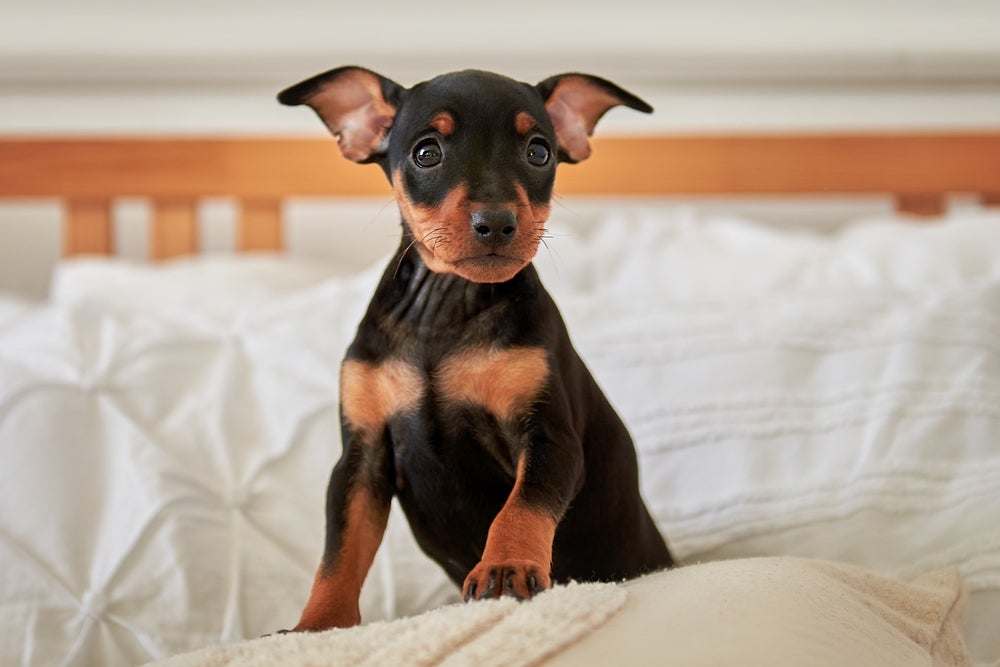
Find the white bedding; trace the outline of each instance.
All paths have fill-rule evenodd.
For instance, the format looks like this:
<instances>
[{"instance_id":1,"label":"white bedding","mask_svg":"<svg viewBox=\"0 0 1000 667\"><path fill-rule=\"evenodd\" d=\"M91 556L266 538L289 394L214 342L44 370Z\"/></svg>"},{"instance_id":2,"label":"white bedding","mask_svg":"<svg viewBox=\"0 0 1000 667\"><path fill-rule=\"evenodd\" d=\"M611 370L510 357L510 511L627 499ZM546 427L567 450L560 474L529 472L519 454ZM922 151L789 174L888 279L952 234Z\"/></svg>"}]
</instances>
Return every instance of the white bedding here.
<instances>
[{"instance_id":1,"label":"white bedding","mask_svg":"<svg viewBox=\"0 0 1000 667\"><path fill-rule=\"evenodd\" d=\"M867 569L836 562L788 557L735 559L684 566L621 583L562 584L522 605L509 598L445 606L416 616L317 633L291 633L213 646L152 663L147 667L317 667L383 667L390 664L413 667L605 667L609 665L711 667L736 663L744 667L874 667L922 665L929 667L968 667L970 660L961 637L960 620L964 601L960 579L955 567L928 573L909 583L879 576Z\"/></svg>"},{"instance_id":2,"label":"white bedding","mask_svg":"<svg viewBox=\"0 0 1000 667\"><path fill-rule=\"evenodd\" d=\"M958 565L969 593L965 639L977 660L1000 660L1000 216L978 214L932 226L870 220L829 237L770 230L736 219L697 220L685 212L648 212L605 221L584 231L558 231L536 263L560 305L578 348L632 430L640 452L644 496L676 555L686 562L757 555L792 555L842 560L908 579L945 565ZM204 260L160 270L101 262L62 265L49 305L0 301L0 665L129 664L285 628L296 621L322 548L323 498L329 469L338 455L337 367L382 266L345 278L269 258ZM361 597L365 621L409 615L458 599L444 575L418 552L397 510Z\"/></svg>"}]
</instances>

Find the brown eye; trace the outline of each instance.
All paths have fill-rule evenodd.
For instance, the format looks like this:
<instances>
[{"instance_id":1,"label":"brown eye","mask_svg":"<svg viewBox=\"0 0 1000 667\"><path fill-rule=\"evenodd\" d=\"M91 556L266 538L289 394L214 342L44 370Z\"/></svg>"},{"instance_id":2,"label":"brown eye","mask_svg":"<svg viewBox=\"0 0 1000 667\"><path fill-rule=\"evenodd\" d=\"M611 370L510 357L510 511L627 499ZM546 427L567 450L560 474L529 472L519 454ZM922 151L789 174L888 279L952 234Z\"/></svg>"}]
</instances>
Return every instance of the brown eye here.
<instances>
[{"instance_id":1,"label":"brown eye","mask_svg":"<svg viewBox=\"0 0 1000 667\"><path fill-rule=\"evenodd\" d=\"M413 161L418 167L425 168L429 168L438 165L442 160L443 155L442 150L436 139L427 139L418 144L413 151Z\"/></svg>"},{"instance_id":2,"label":"brown eye","mask_svg":"<svg viewBox=\"0 0 1000 667\"><path fill-rule=\"evenodd\" d=\"M536 166L543 166L547 164L550 158L550 150L547 144L543 141L536 139L528 144L526 156L529 163Z\"/></svg>"}]
</instances>

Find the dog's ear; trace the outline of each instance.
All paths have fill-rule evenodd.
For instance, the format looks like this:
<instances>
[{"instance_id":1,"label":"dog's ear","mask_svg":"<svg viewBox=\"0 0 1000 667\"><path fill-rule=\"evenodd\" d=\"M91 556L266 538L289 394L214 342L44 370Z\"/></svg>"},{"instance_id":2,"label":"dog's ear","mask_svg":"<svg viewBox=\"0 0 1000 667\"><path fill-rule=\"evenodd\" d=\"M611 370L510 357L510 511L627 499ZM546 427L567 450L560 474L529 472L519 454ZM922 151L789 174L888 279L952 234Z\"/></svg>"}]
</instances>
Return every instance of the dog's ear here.
<instances>
[{"instance_id":1,"label":"dog's ear","mask_svg":"<svg viewBox=\"0 0 1000 667\"><path fill-rule=\"evenodd\" d=\"M590 157L591 149L588 139L601 117L611 108L621 105L646 113L653 112L652 107L641 99L607 80L591 75L576 73L568 73L551 77L537 84L536 88L545 101L545 106L554 126L559 145L560 161L575 163Z\"/></svg>"},{"instance_id":2,"label":"dog's ear","mask_svg":"<svg viewBox=\"0 0 1000 667\"><path fill-rule=\"evenodd\" d=\"M290 106L306 104L314 110L337 140L339 147L346 158L361 163L377 161L386 154L389 132L405 92L402 86L372 71L360 67L348 66L328 71L301 82L279 93L277 101Z\"/></svg>"}]
</instances>

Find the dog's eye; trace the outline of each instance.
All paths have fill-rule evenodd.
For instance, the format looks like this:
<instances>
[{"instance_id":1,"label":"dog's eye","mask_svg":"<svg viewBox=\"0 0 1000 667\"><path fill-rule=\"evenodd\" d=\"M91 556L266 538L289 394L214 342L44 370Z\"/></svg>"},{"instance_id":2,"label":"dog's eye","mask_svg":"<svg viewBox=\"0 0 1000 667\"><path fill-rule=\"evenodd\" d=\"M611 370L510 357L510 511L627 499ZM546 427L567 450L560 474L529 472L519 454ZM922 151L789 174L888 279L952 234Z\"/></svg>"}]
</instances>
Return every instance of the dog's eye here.
<instances>
[{"instance_id":1,"label":"dog's eye","mask_svg":"<svg viewBox=\"0 0 1000 667\"><path fill-rule=\"evenodd\" d=\"M547 144L540 140L534 140L528 144L526 156L529 163L536 166L543 166L548 163L550 156L550 150Z\"/></svg>"},{"instance_id":2,"label":"dog's eye","mask_svg":"<svg viewBox=\"0 0 1000 667\"><path fill-rule=\"evenodd\" d=\"M443 156L442 150L438 142L433 139L427 139L416 146L413 152L413 160L416 165L423 168L429 168L440 164Z\"/></svg>"}]
</instances>

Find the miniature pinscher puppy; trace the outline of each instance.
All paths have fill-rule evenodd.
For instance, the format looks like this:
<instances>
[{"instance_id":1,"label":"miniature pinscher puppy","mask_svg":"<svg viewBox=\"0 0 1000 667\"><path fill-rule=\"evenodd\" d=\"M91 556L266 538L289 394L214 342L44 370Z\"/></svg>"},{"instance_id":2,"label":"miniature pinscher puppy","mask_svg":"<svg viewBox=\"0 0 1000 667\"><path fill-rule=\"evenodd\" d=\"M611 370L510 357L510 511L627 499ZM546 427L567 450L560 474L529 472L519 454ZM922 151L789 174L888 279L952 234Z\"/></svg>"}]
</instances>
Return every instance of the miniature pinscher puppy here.
<instances>
[{"instance_id":1,"label":"miniature pinscher puppy","mask_svg":"<svg viewBox=\"0 0 1000 667\"><path fill-rule=\"evenodd\" d=\"M529 598L556 582L620 580L672 565L671 556L639 493L636 453L630 435L574 349L560 314L531 263L545 232L557 162L578 162L590 156L589 136L603 114L618 104L649 113L649 104L606 80L583 74L563 74L532 85L482 71L451 72L408 89L363 67L342 67L301 82L278 95L282 104L311 106L336 138L344 157L359 163L377 163L388 177L402 215L402 242L380 281L341 367L340 390L343 453L332 472L327 494L325 551L296 631L312 631L359 624L359 592L383 535L393 495L398 499L419 545L462 589L465 600L502 596Z\"/></svg>"}]
</instances>

